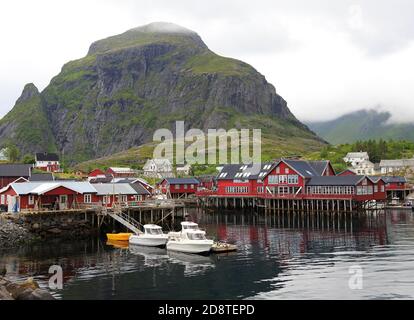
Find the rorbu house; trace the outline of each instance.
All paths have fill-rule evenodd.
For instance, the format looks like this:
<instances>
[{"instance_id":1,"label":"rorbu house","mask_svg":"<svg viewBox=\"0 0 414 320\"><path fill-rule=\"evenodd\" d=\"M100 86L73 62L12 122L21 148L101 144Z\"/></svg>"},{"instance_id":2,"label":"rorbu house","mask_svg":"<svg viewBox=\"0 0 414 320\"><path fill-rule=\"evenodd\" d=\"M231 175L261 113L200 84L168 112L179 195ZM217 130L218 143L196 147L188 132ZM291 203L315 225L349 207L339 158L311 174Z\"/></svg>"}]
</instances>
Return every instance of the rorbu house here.
<instances>
[{"instance_id":1,"label":"rorbu house","mask_svg":"<svg viewBox=\"0 0 414 320\"><path fill-rule=\"evenodd\" d=\"M110 207L116 204L122 204L126 205L130 203L133 204L140 202L146 199L150 195L148 191L144 188L138 185L132 185L128 183L104 183L100 184L93 184L94 189L95 187L98 202L105 206Z\"/></svg>"},{"instance_id":2,"label":"rorbu house","mask_svg":"<svg viewBox=\"0 0 414 320\"><path fill-rule=\"evenodd\" d=\"M365 202L375 200L386 200L385 181L380 177L373 177L353 175L336 176L334 171L329 161L313 161L282 159L273 163L268 163L244 165L225 165L217 177L217 188L214 194L210 193L208 195L213 197L224 198L277 199L302 200L348 200L356 202ZM202 190L198 195L203 196ZM342 204L347 206L352 204Z\"/></svg>"},{"instance_id":3,"label":"rorbu house","mask_svg":"<svg viewBox=\"0 0 414 320\"><path fill-rule=\"evenodd\" d=\"M159 188L162 194L166 194L172 198L187 198L192 195L196 194L199 183L198 179L192 178L164 178L159 184Z\"/></svg>"},{"instance_id":4,"label":"rorbu house","mask_svg":"<svg viewBox=\"0 0 414 320\"><path fill-rule=\"evenodd\" d=\"M44 210L48 209L63 210L79 208L82 204L91 204L96 198L97 191L90 183L86 182L60 181L50 181L48 182L16 182L8 185L0 190L0 205L9 212L19 212L22 210Z\"/></svg>"}]
</instances>

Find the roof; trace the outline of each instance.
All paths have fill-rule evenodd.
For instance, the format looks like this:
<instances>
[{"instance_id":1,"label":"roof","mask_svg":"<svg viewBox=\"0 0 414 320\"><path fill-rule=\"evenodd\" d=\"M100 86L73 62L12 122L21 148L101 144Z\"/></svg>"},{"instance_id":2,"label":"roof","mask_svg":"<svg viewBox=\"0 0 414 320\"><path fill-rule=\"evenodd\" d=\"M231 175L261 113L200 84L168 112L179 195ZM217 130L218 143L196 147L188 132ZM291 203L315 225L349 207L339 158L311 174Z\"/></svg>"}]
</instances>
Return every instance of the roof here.
<instances>
[{"instance_id":1,"label":"roof","mask_svg":"<svg viewBox=\"0 0 414 320\"><path fill-rule=\"evenodd\" d=\"M350 152L344 157L347 158L369 158L368 153L366 152Z\"/></svg>"},{"instance_id":2,"label":"roof","mask_svg":"<svg viewBox=\"0 0 414 320\"><path fill-rule=\"evenodd\" d=\"M130 184L126 183L105 183L101 184L95 184L92 186L96 189L97 195L110 195L114 194L131 195L136 195L137 193L133 187Z\"/></svg>"},{"instance_id":3,"label":"roof","mask_svg":"<svg viewBox=\"0 0 414 320\"><path fill-rule=\"evenodd\" d=\"M200 183L197 179L193 178L166 178L162 180L164 181L165 180L170 184L198 184Z\"/></svg>"},{"instance_id":4,"label":"roof","mask_svg":"<svg viewBox=\"0 0 414 320\"><path fill-rule=\"evenodd\" d=\"M314 167L315 163L315 160L312 166L310 161L300 160L290 160L285 159L281 160L283 161L305 178L309 178L317 176L321 176L320 175L317 169L321 170L320 169L320 165L316 166L316 170Z\"/></svg>"},{"instance_id":5,"label":"roof","mask_svg":"<svg viewBox=\"0 0 414 320\"><path fill-rule=\"evenodd\" d=\"M55 153L49 153L43 152L45 153L36 153L35 157L36 159L36 161L59 161L59 156Z\"/></svg>"},{"instance_id":6,"label":"roof","mask_svg":"<svg viewBox=\"0 0 414 320\"><path fill-rule=\"evenodd\" d=\"M397 159L393 160L381 160L380 165L380 167L414 167L414 159Z\"/></svg>"},{"instance_id":7,"label":"roof","mask_svg":"<svg viewBox=\"0 0 414 320\"><path fill-rule=\"evenodd\" d=\"M312 177L309 182L308 180L307 186L354 186L360 182L365 176L355 175L349 175L347 176L322 176Z\"/></svg>"},{"instance_id":8,"label":"roof","mask_svg":"<svg viewBox=\"0 0 414 320\"><path fill-rule=\"evenodd\" d=\"M330 162L327 160L322 160L318 161L317 160L313 161L308 161L309 165L320 175L322 175L326 169Z\"/></svg>"},{"instance_id":9,"label":"roof","mask_svg":"<svg viewBox=\"0 0 414 320\"><path fill-rule=\"evenodd\" d=\"M116 173L135 173L135 170L132 169L127 167L111 167L107 170L111 170Z\"/></svg>"},{"instance_id":10,"label":"roof","mask_svg":"<svg viewBox=\"0 0 414 320\"><path fill-rule=\"evenodd\" d=\"M32 165L30 164L0 164L0 177L29 177L31 172Z\"/></svg>"},{"instance_id":11,"label":"roof","mask_svg":"<svg viewBox=\"0 0 414 320\"><path fill-rule=\"evenodd\" d=\"M151 194L144 186L139 183L129 183L130 186L135 190L138 195L151 195Z\"/></svg>"},{"instance_id":12,"label":"roof","mask_svg":"<svg viewBox=\"0 0 414 320\"><path fill-rule=\"evenodd\" d=\"M54 181L54 178L52 173L32 173L30 177L29 176L29 181Z\"/></svg>"},{"instance_id":13,"label":"roof","mask_svg":"<svg viewBox=\"0 0 414 320\"><path fill-rule=\"evenodd\" d=\"M385 183L407 183L407 181L405 177L399 176L383 176L382 179L383 179Z\"/></svg>"},{"instance_id":14,"label":"roof","mask_svg":"<svg viewBox=\"0 0 414 320\"><path fill-rule=\"evenodd\" d=\"M133 177L125 178L117 178L113 179L113 182L118 183L125 183L136 184L138 183L148 187L153 188L145 179Z\"/></svg>"},{"instance_id":15,"label":"roof","mask_svg":"<svg viewBox=\"0 0 414 320\"><path fill-rule=\"evenodd\" d=\"M89 181L89 182L94 184L99 183L110 183L112 180L112 176L108 176L102 177L98 176L94 178L91 178Z\"/></svg>"},{"instance_id":16,"label":"roof","mask_svg":"<svg viewBox=\"0 0 414 320\"><path fill-rule=\"evenodd\" d=\"M61 181L57 182L31 182L13 183L8 186L11 186L16 193L20 195L31 194L36 194L40 195L48 192L59 187L63 187L74 191L81 194L88 193L96 193L96 191L92 185L88 182ZM9 187L3 188L5 189Z\"/></svg>"},{"instance_id":17,"label":"roof","mask_svg":"<svg viewBox=\"0 0 414 320\"><path fill-rule=\"evenodd\" d=\"M218 180L236 180L234 179L243 180L250 180L263 179L273 168L274 164L269 162L270 163L243 164L230 164L224 165L217 177Z\"/></svg>"},{"instance_id":18,"label":"roof","mask_svg":"<svg viewBox=\"0 0 414 320\"><path fill-rule=\"evenodd\" d=\"M350 169L348 169L350 168L346 169L343 171L337 174L337 176L340 176L345 174L346 173L351 173L352 175L356 175L356 173Z\"/></svg>"}]
</instances>

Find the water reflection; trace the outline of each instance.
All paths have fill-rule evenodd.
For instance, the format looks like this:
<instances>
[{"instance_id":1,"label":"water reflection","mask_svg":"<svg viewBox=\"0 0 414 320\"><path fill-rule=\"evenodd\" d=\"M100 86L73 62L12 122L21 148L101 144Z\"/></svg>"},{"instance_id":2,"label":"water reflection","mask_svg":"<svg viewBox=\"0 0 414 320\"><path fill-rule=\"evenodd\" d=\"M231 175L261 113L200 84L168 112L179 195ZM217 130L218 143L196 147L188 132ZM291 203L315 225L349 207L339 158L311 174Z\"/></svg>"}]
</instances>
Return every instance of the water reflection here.
<instances>
[{"instance_id":1,"label":"water reflection","mask_svg":"<svg viewBox=\"0 0 414 320\"><path fill-rule=\"evenodd\" d=\"M414 298L414 281L412 273L414 266L414 222L412 213L403 211L378 212L365 215L323 214L296 214L241 212L211 212L204 214L199 210L194 210L190 217L204 228L211 237L237 244L239 251L229 254L202 256L171 252L157 248L114 246L101 239L67 242L52 242L40 245L25 246L13 251L0 251L0 264L7 265L8 275L15 278L33 276L43 285L47 284L49 265L60 264L64 272L64 290L55 293L58 298L69 299L234 299L243 298L272 299L289 298L293 299L324 298L352 299L359 298ZM364 271L364 289L357 291L348 288L349 266L360 265Z\"/></svg>"}]
</instances>

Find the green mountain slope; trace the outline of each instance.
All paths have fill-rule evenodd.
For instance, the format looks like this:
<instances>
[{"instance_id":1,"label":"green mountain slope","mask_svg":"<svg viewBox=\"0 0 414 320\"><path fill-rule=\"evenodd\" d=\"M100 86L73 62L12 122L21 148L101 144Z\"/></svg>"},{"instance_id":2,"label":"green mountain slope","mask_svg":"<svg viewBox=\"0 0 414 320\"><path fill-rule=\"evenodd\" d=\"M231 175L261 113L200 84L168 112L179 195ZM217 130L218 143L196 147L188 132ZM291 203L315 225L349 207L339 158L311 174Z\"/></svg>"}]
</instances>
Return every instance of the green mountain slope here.
<instances>
[{"instance_id":1,"label":"green mountain slope","mask_svg":"<svg viewBox=\"0 0 414 320\"><path fill-rule=\"evenodd\" d=\"M350 143L361 140L375 139L373 140L384 139L405 140L414 141L414 123L402 124L388 123L388 121L391 117L391 114L387 112L378 112L374 110L362 110L356 112L350 113L333 120L324 122L320 122L306 123L310 128L320 136L332 144Z\"/></svg>"},{"instance_id":2,"label":"green mountain slope","mask_svg":"<svg viewBox=\"0 0 414 320\"><path fill-rule=\"evenodd\" d=\"M261 128L270 138L283 139L284 145L299 139L303 142L295 149L306 150L319 148L325 143L294 117L288 108L285 100L277 94L274 87L250 65L234 59L222 57L212 52L195 32L172 24L164 23L154 23L93 43L85 57L65 64L61 71L39 95L38 114L42 116L45 130L42 138L21 139L15 128L36 128L35 120L25 116L24 125L21 117L13 117L19 104L0 122L0 144L10 139L23 151L44 150L45 146L65 153L65 160L72 164L125 151L150 142L155 130L161 128L174 129L176 120L184 120L187 128L198 128L205 131L210 128Z\"/></svg>"}]
</instances>

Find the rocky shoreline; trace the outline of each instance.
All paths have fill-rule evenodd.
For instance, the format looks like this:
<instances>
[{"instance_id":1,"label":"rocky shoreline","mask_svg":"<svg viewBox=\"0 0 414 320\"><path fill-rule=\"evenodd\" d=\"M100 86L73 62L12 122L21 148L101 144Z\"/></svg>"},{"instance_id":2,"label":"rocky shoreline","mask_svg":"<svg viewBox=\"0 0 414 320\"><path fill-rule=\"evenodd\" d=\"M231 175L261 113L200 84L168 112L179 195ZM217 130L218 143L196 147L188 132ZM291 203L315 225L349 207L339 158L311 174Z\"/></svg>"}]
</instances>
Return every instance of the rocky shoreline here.
<instances>
[{"instance_id":1,"label":"rocky shoreline","mask_svg":"<svg viewBox=\"0 0 414 320\"><path fill-rule=\"evenodd\" d=\"M55 300L55 298L46 290L39 287L38 283L31 278L22 283L16 283L9 280L5 278L0 276L0 300Z\"/></svg>"},{"instance_id":2,"label":"rocky shoreline","mask_svg":"<svg viewBox=\"0 0 414 320\"><path fill-rule=\"evenodd\" d=\"M18 224L11 220L0 217L0 248L8 248L13 247L20 244L32 242L38 238L33 234L26 228L23 226Z\"/></svg>"},{"instance_id":3,"label":"rocky shoreline","mask_svg":"<svg viewBox=\"0 0 414 320\"><path fill-rule=\"evenodd\" d=\"M12 248L18 245L25 244L52 238L57 238L61 239L70 238L80 238L89 236L98 233L97 229L92 227L90 221L84 218L84 214L78 215L69 214L56 215L52 214L45 214L40 216L36 215L0 215L0 248Z\"/></svg>"}]
</instances>

